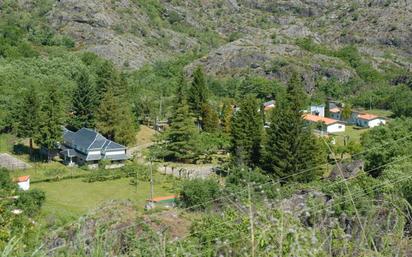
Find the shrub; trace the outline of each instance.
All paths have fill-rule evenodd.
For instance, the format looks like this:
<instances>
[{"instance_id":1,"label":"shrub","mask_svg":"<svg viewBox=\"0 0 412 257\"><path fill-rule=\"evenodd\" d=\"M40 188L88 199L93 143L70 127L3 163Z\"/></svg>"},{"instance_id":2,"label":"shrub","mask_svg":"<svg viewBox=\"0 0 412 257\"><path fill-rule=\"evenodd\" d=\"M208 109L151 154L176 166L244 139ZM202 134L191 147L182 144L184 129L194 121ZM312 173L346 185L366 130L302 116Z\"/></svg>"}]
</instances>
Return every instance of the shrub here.
<instances>
[{"instance_id":1,"label":"shrub","mask_svg":"<svg viewBox=\"0 0 412 257\"><path fill-rule=\"evenodd\" d=\"M195 179L191 180L184 181L180 192L180 197L179 201L182 206L187 207L191 207L196 210L202 209L206 209L212 205L211 201L217 199L220 195L220 189L219 185L217 181L213 179Z\"/></svg>"},{"instance_id":2,"label":"shrub","mask_svg":"<svg viewBox=\"0 0 412 257\"><path fill-rule=\"evenodd\" d=\"M31 216L35 216L39 211L45 200L45 194L42 190L34 189L29 191L24 191L19 194L19 198L16 200L15 205L16 208L23 210L26 215Z\"/></svg>"}]
</instances>

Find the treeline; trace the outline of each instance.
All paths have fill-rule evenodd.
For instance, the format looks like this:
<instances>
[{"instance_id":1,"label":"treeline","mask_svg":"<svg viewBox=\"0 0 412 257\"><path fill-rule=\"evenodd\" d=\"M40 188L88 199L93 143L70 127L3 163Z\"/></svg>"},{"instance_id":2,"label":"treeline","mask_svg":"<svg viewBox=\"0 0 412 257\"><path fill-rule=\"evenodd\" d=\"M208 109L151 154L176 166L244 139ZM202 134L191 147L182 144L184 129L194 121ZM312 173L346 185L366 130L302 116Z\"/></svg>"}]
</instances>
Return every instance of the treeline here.
<instances>
[{"instance_id":1,"label":"treeline","mask_svg":"<svg viewBox=\"0 0 412 257\"><path fill-rule=\"evenodd\" d=\"M74 130L84 127L95 128L109 138L123 144L134 143L136 130L138 125L131 108L127 95L128 86L125 77L110 62L102 60L93 54L86 53L81 56L81 64L70 76L70 85L64 84L65 80L60 80L52 75L40 81L33 79L27 80L19 98L14 102L10 103L7 124L3 129L12 131L22 138L29 138L45 149L55 149L62 136L62 125ZM29 147L32 148L32 142Z\"/></svg>"}]
</instances>

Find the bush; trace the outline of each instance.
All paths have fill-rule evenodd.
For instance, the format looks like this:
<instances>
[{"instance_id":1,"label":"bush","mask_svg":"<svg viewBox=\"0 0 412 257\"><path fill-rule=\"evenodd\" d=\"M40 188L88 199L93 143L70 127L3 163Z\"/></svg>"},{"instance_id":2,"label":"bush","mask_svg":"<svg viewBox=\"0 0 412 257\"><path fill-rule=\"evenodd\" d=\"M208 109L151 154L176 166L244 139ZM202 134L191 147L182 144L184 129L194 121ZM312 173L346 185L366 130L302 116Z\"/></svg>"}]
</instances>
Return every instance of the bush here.
<instances>
[{"instance_id":1,"label":"bush","mask_svg":"<svg viewBox=\"0 0 412 257\"><path fill-rule=\"evenodd\" d=\"M194 210L205 209L211 206L212 204L211 202L219 197L221 192L219 185L217 181L213 179L195 179L191 180L184 181L180 191L180 195L179 202L183 207L192 207Z\"/></svg>"},{"instance_id":2,"label":"bush","mask_svg":"<svg viewBox=\"0 0 412 257\"><path fill-rule=\"evenodd\" d=\"M19 194L19 198L16 200L15 205L16 208L23 210L24 213L29 216L35 216L39 211L45 200L45 194L42 190L34 189L29 191L24 191Z\"/></svg>"}]
</instances>

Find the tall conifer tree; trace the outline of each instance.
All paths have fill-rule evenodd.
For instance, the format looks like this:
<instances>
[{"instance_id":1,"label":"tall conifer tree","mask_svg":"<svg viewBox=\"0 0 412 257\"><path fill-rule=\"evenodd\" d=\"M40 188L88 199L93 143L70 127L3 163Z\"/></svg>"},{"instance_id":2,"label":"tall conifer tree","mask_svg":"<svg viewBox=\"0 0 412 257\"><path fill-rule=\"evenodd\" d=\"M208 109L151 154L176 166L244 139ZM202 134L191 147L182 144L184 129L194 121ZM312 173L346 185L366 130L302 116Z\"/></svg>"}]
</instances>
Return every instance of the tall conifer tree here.
<instances>
[{"instance_id":1,"label":"tall conifer tree","mask_svg":"<svg viewBox=\"0 0 412 257\"><path fill-rule=\"evenodd\" d=\"M17 118L15 126L15 129L18 137L25 138L29 138L29 146L30 156L32 155L33 149L33 140L38 134L40 122L41 116L40 118L41 108L41 103L36 91L32 84L25 93L17 111Z\"/></svg>"},{"instance_id":2,"label":"tall conifer tree","mask_svg":"<svg viewBox=\"0 0 412 257\"><path fill-rule=\"evenodd\" d=\"M50 160L50 151L56 149L59 142L61 142L62 136L62 128L64 120L64 110L62 102L62 98L58 90L56 83L52 83L47 96L42 107L42 111L39 126L39 131L36 142L40 145L47 150L48 160Z\"/></svg>"},{"instance_id":3,"label":"tall conifer tree","mask_svg":"<svg viewBox=\"0 0 412 257\"><path fill-rule=\"evenodd\" d=\"M271 117L270 127L267 132L268 138L265 148L265 156L263 164L264 168L278 178L288 177L287 180L308 181L313 180L319 174L320 170L307 171L300 174L302 171L313 168L321 162L326 157L319 142L312 132L310 128L306 127L302 116L306 98L301 81L296 73L294 74L288 85L286 95L277 100L277 105Z\"/></svg>"},{"instance_id":4,"label":"tall conifer tree","mask_svg":"<svg viewBox=\"0 0 412 257\"><path fill-rule=\"evenodd\" d=\"M178 103L175 107L175 111L173 115L170 128L166 131L165 135L166 147L166 158L175 161L185 161L190 160L196 156L197 152L196 142L198 133L191 116L189 110L188 104L184 100L182 103Z\"/></svg>"},{"instance_id":5,"label":"tall conifer tree","mask_svg":"<svg viewBox=\"0 0 412 257\"><path fill-rule=\"evenodd\" d=\"M216 132L219 128L219 116L218 114L213 108L210 104L206 103L202 105L202 123L204 131L209 132Z\"/></svg>"},{"instance_id":6,"label":"tall conifer tree","mask_svg":"<svg viewBox=\"0 0 412 257\"><path fill-rule=\"evenodd\" d=\"M199 65L194 72L193 75L193 81L190 88L188 94L189 92L188 102L189 100L190 109L195 115L197 119L198 125L200 128L200 121L202 117L202 108L203 104L207 103L208 95L208 90L207 88L205 76L203 70Z\"/></svg>"},{"instance_id":7,"label":"tall conifer tree","mask_svg":"<svg viewBox=\"0 0 412 257\"><path fill-rule=\"evenodd\" d=\"M259 112L258 113L259 107L257 100L254 96L248 96L241 101L238 111L234 114L231 128L232 148L232 154L235 162L240 165L257 166L259 163L261 157L262 125L261 118Z\"/></svg>"},{"instance_id":8,"label":"tall conifer tree","mask_svg":"<svg viewBox=\"0 0 412 257\"><path fill-rule=\"evenodd\" d=\"M83 127L91 128L95 128L95 114L97 107L98 100L95 86L86 70L81 70L76 78L77 86L74 93L72 103L72 111L73 115L69 122L70 126L77 130Z\"/></svg>"}]
</instances>

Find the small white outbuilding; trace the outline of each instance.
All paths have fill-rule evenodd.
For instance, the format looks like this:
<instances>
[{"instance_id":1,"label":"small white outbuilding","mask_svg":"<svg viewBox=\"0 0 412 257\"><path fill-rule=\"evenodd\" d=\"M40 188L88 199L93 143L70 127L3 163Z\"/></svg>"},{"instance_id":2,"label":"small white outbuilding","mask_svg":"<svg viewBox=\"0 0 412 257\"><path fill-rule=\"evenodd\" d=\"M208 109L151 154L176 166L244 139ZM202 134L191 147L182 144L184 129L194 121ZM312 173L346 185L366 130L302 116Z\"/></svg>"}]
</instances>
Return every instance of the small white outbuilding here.
<instances>
[{"instance_id":1,"label":"small white outbuilding","mask_svg":"<svg viewBox=\"0 0 412 257\"><path fill-rule=\"evenodd\" d=\"M29 190L30 186L30 176L20 176L22 177L18 177L17 180L18 187L22 190L26 191Z\"/></svg>"}]
</instances>

